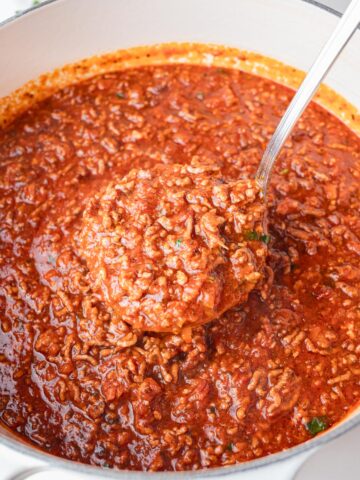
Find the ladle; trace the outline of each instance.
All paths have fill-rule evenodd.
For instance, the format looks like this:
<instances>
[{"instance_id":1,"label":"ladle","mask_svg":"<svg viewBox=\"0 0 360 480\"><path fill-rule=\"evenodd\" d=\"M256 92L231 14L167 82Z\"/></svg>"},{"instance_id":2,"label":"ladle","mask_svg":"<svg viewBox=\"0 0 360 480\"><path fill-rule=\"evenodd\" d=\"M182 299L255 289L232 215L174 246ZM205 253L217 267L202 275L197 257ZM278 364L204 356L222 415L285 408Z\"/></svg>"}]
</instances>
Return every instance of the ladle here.
<instances>
[{"instance_id":1,"label":"ladle","mask_svg":"<svg viewBox=\"0 0 360 480\"><path fill-rule=\"evenodd\" d=\"M355 31L360 21L360 0L352 0L328 41L322 49L296 93L276 129L266 148L256 174L256 180L261 189L264 197L265 197L272 169L284 144L289 136L299 118L313 97L322 81Z\"/></svg>"}]
</instances>

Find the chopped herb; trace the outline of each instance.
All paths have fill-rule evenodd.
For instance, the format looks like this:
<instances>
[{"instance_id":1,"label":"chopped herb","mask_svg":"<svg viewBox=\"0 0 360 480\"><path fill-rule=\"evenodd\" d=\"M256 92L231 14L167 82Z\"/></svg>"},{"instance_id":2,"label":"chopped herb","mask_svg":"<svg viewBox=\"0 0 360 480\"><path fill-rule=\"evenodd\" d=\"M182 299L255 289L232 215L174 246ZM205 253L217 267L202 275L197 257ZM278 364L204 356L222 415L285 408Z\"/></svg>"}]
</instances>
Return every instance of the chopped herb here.
<instances>
[{"instance_id":1,"label":"chopped herb","mask_svg":"<svg viewBox=\"0 0 360 480\"><path fill-rule=\"evenodd\" d=\"M284 169L279 172L280 174L281 175L285 175L289 173L289 169L287 168Z\"/></svg>"},{"instance_id":2,"label":"chopped herb","mask_svg":"<svg viewBox=\"0 0 360 480\"><path fill-rule=\"evenodd\" d=\"M310 432L310 434L314 436L323 431L327 429L329 425L328 424L328 420L326 417L322 416L323 417L315 417L309 422L308 422L306 426L308 431Z\"/></svg>"},{"instance_id":3,"label":"chopped herb","mask_svg":"<svg viewBox=\"0 0 360 480\"><path fill-rule=\"evenodd\" d=\"M198 100L204 100L204 93L202 92L197 92L196 95L195 95Z\"/></svg>"},{"instance_id":4,"label":"chopped herb","mask_svg":"<svg viewBox=\"0 0 360 480\"><path fill-rule=\"evenodd\" d=\"M180 247L183 241L182 239L178 239L175 241L175 245L178 249Z\"/></svg>"},{"instance_id":5,"label":"chopped herb","mask_svg":"<svg viewBox=\"0 0 360 480\"><path fill-rule=\"evenodd\" d=\"M124 93L122 92L117 92L116 94L117 98L124 99L126 98Z\"/></svg>"},{"instance_id":6,"label":"chopped herb","mask_svg":"<svg viewBox=\"0 0 360 480\"><path fill-rule=\"evenodd\" d=\"M250 241L254 241L254 240L263 242L263 243L267 244L269 243L271 238L269 235L263 234L259 234L258 232L254 231L249 231L245 232L245 238Z\"/></svg>"},{"instance_id":7,"label":"chopped herb","mask_svg":"<svg viewBox=\"0 0 360 480\"><path fill-rule=\"evenodd\" d=\"M254 240L258 240L258 233L255 231L248 231L246 232L245 233L245 237L246 239L251 241Z\"/></svg>"},{"instance_id":8,"label":"chopped herb","mask_svg":"<svg viewBox=\"0 0 360 480\"><path fill-rule=\"evenodd\" d=\"M291 271L294 271L300 267L296 264L294 263L292 263L290 267Z\"/></svg>"},{"instance_id":9,"label":"chopped herb","mask_svg":"<svg viewBox=\"0 0 360 480\"><path fill-rule=\"evenodd\" d=\"M41 1L39 0L33 0L31 4L31 7L34 7L40 5ZM20 14L29 7L28 7L24 9L21 9L15 10L15 14L18 15Z\"/></svg>"},{"instance_id":10,"label":"chopped herb","mask_svg":"<svg viewBox=\"0 0 360 480\"><path fill-rule=\"evenodd\" d=\"M230 443L226 446L226 450L227 450L232 452L233 450L233 445L234 444Z\"/></svg>"},{"instance_id":11,"label":"chopped herb","mask_svg":"<svg viewBox=\"0 0 360 480\"><path fill-rule=\"evenodd\" d=\"M105 468L110 468L110 464L106 463L104 463L103 466Z\"/></svg>"},{"instance_id":12,"label":"chopped herb","mask_svg":"<svg viewBox=\"0 0 360 480\"><path fill-rule=\"evenodd\" d=\"M216 414L216 410L215 406L210 406L210 412L214 414L215 412Z\"/></svg>"},{"instance_id":13,"label":"chopped herb","mask_svg":"<svg viewBox=\"0 0 360 480\"><path fill-rule=\"evenodd\" d=\"M263 234L263 235L260 236L260 241L261 241L266 244L269 244L271 237L268 235Z\"/></svg>"}]
</instances>

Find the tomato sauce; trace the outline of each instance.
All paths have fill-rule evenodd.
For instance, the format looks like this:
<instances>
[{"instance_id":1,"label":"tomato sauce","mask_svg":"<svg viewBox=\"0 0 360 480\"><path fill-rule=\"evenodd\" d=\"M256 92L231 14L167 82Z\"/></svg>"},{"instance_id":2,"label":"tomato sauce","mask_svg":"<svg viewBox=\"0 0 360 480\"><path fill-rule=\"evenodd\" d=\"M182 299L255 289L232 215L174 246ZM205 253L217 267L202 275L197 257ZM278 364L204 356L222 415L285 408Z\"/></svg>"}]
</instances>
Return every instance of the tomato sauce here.
<instances>
[{"instance_id":1,"label":"tomato sauce","mask_svg":"<svg viewBox=\"0 0 360 480\"><path fill-rule=\"evenodd\" d=\"M276 165L268 197L268 232L256 225L247 225L242 236L251 252L259 251L259 262L247 262L262 273L263 281L246 290L246 296L226 305L233 307L207 324L197 325L198 310L182 309L175 319L173 311L168 320L179 319L177 333L149 332L134 320L143 309L141 305L133 315L126 305L124 290L138 302L136 288L144 288L161 308L153 320L161 322L169 310L162 310L161 295L170 295L168 285L183 298L186 282L195 281L195 274L185 268L179 250L193 246L200 231L183 230L180 237L170 231L171 251L150 262L169 272L165 289L148 292L145 272L150 256L128 270L143 272L138 278L125 275L127 267L146 248L157 250L163 236L151 245L133 235L134 223L139 221L138 203L125 195L127 217L118 238L130 263L116 262L120 253L110 254L109 243L100 244L98 233L108 235L116 225L116 217L106 221L102 200L135 171L152 172L165 169L176 182L183 167L204 166L226 183L252 179L267 142L294 92L272 81L232 69L187 65L163 65L134 68L103 74L65 88L29 109L0 133L0 421L33 444L55 455L99 466L138 470L188 470L227 465L247 461L297 445L340 421L359 403L360 391L360 179L360 139L340 121L315 103L310 105L295 128ZM212 272L205 264L200 268L204 281L196 291L204 293L202 307L220 305L215 293L221 291L228 296L235 289L224 271L215 291L208 286ZM221 223L210 216L214 222L201 224L216 243ZM154 183L159 200L172 192ZM124 273L123 291L114 285ZM222 230L220 240L233 241ZM194 245L197 252L205 245Z\"/></svg>"}]
</instances>

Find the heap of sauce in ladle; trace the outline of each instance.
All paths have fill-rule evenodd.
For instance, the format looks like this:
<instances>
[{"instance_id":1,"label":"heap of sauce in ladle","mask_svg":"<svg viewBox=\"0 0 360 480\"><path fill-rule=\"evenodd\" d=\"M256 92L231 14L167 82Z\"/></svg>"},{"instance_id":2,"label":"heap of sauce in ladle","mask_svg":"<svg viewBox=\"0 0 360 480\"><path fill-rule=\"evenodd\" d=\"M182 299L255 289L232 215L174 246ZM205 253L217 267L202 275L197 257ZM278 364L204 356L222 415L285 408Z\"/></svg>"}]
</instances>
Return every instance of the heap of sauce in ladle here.
<instances>
[{"instance_id":1,"label":"heap of sauce in ladle","mask_svg":"<svg viewBox=\"0 0 360 480\"><path fill-rule=\"evenodd\" d=\"M82 228L78 240L79 254L85 258L90 271L91 287L119 318L137 329L155 331L178 331L184 327L198 325L213 320L230 308L247 300L248 294L258 283L261 278L267 252L267 237L263 229L264 203L260 197L260 190L255 181L251 179L225 181L218 165L201 163L201 159L194 159L190 165L156 165L148 170L134 169L123 178L112 180L90 203L82 216Z\"/></svg>"}]
</instances>

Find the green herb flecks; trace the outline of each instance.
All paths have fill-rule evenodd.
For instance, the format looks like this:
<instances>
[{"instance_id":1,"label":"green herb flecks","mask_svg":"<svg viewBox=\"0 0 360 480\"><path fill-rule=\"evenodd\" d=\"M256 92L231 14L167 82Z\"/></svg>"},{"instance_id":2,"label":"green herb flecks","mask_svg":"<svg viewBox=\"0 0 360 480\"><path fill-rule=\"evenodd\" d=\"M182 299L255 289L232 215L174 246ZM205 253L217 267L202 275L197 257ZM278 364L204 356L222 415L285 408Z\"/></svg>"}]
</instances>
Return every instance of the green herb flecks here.
<instances>
[{"instance_id":1,"label":"green herb flecks","mask_svg":"<svg viewBox=\"0 0 360 480\"><path fill-rule=\"evenodd\" d=\"M259 234L258 232L254 231L247 231L246 233L245 231L245 236L246 240L253 241L260 241L266 244L270 244L269 243L271 239L272 238L268 235L264 234Z\"/></svg>"},{"instance_id":2,"label":"green herb flecks","mask_svg":"<svg viewBox=\"0 0 360 480\"><path fill-rule=\"evenodd\" d=\"M226 450L231 451L232 453L233 449L233 443L229 443L226 447Z\"/></svg>"},{"instance_id":3,"label":"green herb flecks","mask_svg":"<svg viewBox=\"0 0 360 480\"><path fill-rule=\"evenodd\" d=\"M205 97L203 92L197 92L195 96L196 96L197 99L201 101L204 100Z\"/></svg>"},{"instance_id":4,"label":"green herb flecks","mask_svg":"<svg viewBox=\"0 0 360 480\"><path fill-rule=\"evenodd\" d=\"M249 231L245 232L245 238L250 241L257 240L258 240L258 233L255 231Z\"/></svg>"},{"instance_id":5,"label":"green herb flecks","mask_svg":"<svg viewBox=\"0 0 360 480\"><path fill-rule=\"evenodd\" d=\"M183 241L182 239L177 239L175 242L176 249L177 247L178 249L181 245Z\"/></svg>"},{"instance_id":6,"label":"green herb flecks","mask_svg":"<svg viewBox=\"0 0 360 480\"><path fill-rule=\"evenodd\" d=\"M312 420L306 424L306 427L310 434L314 436L323 431L327 429L329 425L328 419L326 417L322 416L320 417L316 417L312 418Z\"/></svg>"},{"instance_id":7,"label":"green herb flecks","mask_svg":"<svg viewBox=\"0 0 360 480\"><path fill-rule=\"evenodd\" d=\"M210 406L210 411L213 415L214 414L216 413L216 409L215 406Z\"/></svg>"},{"instance_id":8,"label":"green herb flecks","mask_svg":"<svg viewBox=\"0 0 360 480\"><path fill-rule=\"evenodd\" d=\"M116 95L116 97L120 99L124 99L126 98L125 93L121 92L117 92Z\"/></svg>"},{"instance_id":9,"label":"green herb flecks","mask_svg":"<svg viewBox=\"0 0 360 480\"><path fill-rule=\"evenodd\" d=\"M267 245L269 244L271 237L268 235L264 234L260 236L260 241L266 244Z\"/></svg>"},{"instance_id":10,"label":"green herb flecks","mask_svg":"<svg viewBox=\"0 0 360 480\"><path fill-rule=\"evenodd\" d=\"M287 168L282 169L279 173L281 174L279 175L287 175L289 173L289 169Z\"/></svg>"},{"instance_id":11,"label":"green herb flecks","mask_svg":"<svg viewBox=\"0 0 360 480\"><path fill-rule=\"evenodd\" d=\"M29 8L30 8L40 5L41 1L42 0L33 0L30 6L31 7L24 8L26 9L21 9L15 10L15 15L19 15L23 13L23 12Z\"/></svg>"}]
</instances>

